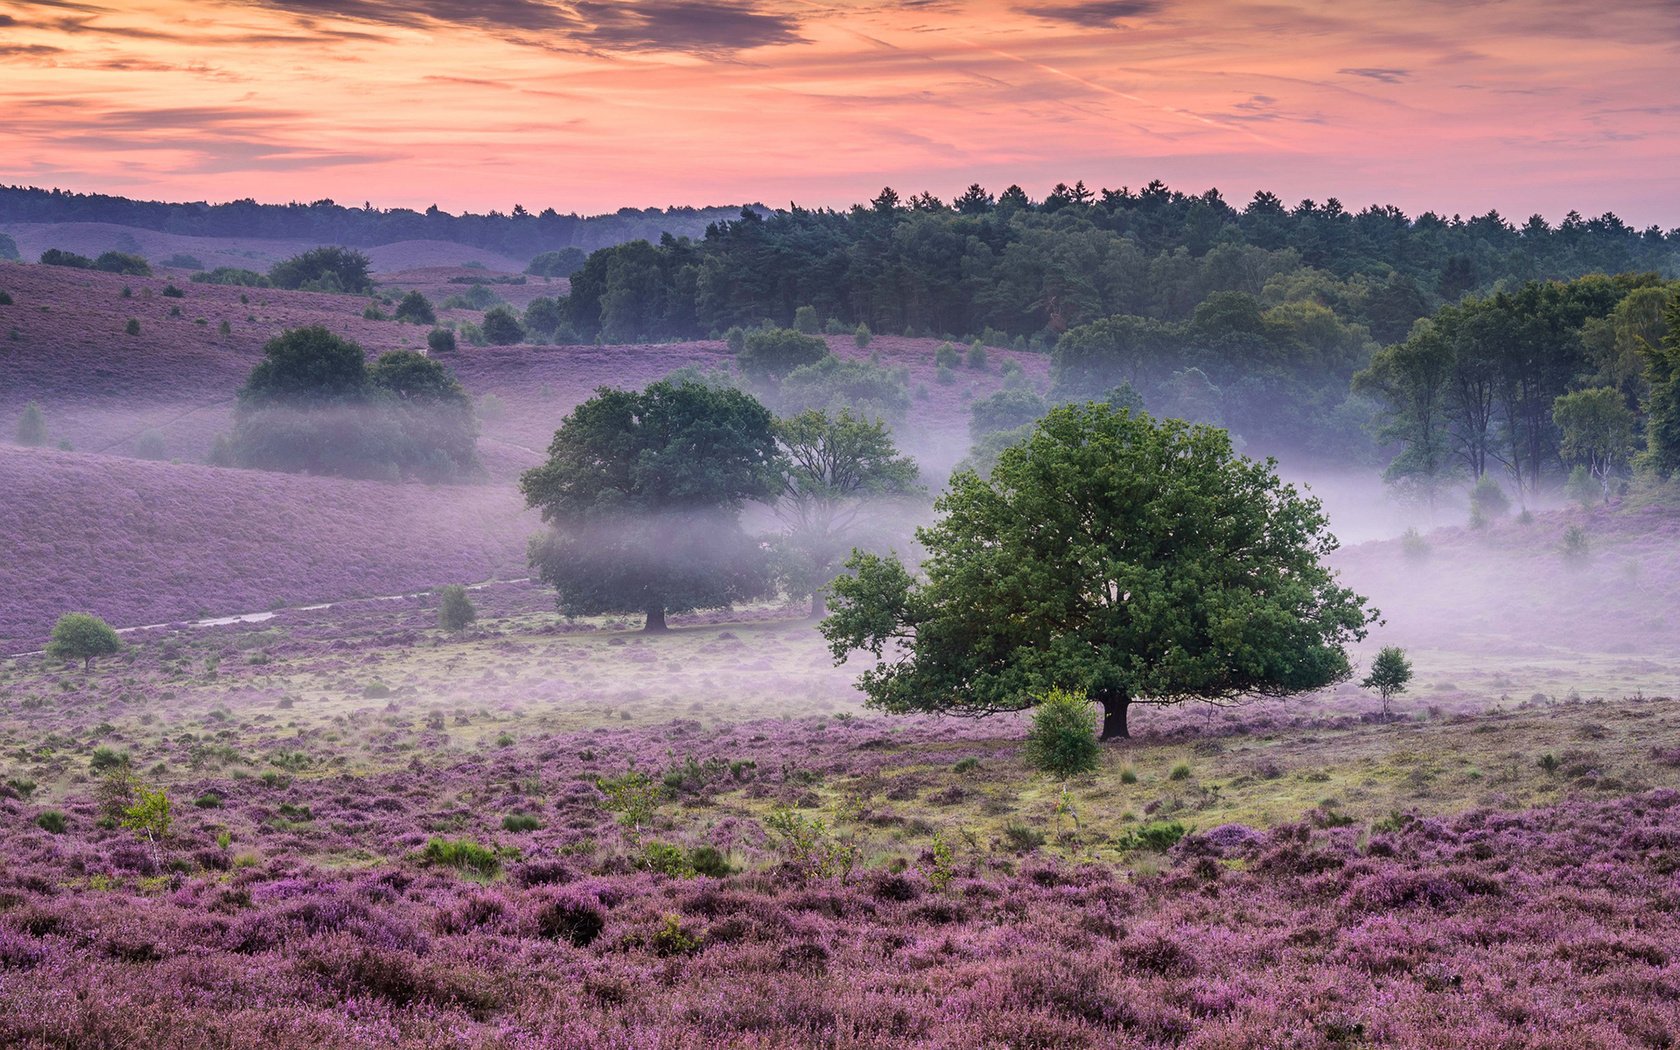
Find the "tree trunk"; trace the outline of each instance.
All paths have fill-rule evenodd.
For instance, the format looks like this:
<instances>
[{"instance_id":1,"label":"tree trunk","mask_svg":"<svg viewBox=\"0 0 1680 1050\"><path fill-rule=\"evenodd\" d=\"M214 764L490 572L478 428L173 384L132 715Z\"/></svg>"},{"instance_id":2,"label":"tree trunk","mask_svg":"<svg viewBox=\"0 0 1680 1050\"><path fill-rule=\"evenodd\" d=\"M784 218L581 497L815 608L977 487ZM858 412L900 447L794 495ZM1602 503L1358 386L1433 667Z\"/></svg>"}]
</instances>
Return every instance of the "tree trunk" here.
<instances>
[{"instance_id":1,"label":"tree trunk","mask_svg":"<svg viewBox=\"0 0 1680 1050\"><path fill-rule=\"evenodd\" d=\"M1102 693L1097 698L1103 709L1103 723L1100 739L1129 738L1128 713L1130 698L1123 693Z\"/></svg>"},{"instance_id":2,"label":"tree trunk","mask_svg":"<svg viewBox=\"0 0 1680 1050\"><path fill-rule=\"evenodd\" d=\"M663 606L651 606L646 613L646 622L644 628L644 633L664 633L668 630Z\"/></svg>"}]
</instances>

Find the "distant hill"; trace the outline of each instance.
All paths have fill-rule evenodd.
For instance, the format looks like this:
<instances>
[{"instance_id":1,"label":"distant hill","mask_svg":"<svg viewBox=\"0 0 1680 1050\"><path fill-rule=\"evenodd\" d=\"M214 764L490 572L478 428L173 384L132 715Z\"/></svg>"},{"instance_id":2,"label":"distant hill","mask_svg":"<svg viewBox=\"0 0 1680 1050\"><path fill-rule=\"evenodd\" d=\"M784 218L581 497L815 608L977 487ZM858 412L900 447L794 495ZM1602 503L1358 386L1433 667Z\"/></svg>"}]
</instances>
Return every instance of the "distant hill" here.
<instances>
[{"instance_id":1,"label":"distant hill","mask_svg":"<svg viewBox=\"0 0 1680 1050\"><path fill-rule=\"evenodd\" d=\"M740 217L742 205L628 209L605 215L562 214L550 207L533 213L516 206L512 213L452 214L433 207L425 210L346 207L327 199L310 203L262 204L249 199L223 203L138 201L116 196L29 187L0 187L0 228L20 240L40 238L36 227L97 224L186 238L295 242L275 257L295 254L297 249L326 243L370 249L410 242L438 242L491 252L503 269L520 270L537 253L569 247L591 250L635 240L659 241L663 235L698 238L711 223ZM448 256L404 257L399 266L387 267L375 256L379 269L459 263L476 256L459 252ZM98 249L123 248L122 244L105 242ZM164 248L166 253L192 248ZM491 257L477 260L493 266Z\"/></svg>"}]
</instances>

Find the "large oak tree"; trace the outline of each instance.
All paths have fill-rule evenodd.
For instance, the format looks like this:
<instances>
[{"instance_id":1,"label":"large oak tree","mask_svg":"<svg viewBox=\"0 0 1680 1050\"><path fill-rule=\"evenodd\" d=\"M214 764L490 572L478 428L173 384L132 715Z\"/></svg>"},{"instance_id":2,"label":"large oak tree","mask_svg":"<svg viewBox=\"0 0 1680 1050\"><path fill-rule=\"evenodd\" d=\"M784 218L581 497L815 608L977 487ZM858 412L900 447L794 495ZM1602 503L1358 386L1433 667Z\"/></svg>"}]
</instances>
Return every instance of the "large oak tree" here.
<instances>
[{"instance_id":1,"label":"large oak tree","mask_svg":"<svg viewBox=\"0 0 1680 1050\"><path fill-rule=\"evenodd\" d=\"M943 518L917 535L928 554L918 578L895 558L856 553L833 585L833 612L820 626L838 663L860 648L877 659L859 680L872 705L885 709L978 715L1028 708L1052 688L1078 690L1104 708L1103 736L1127 736L1129 706L1295 694L1347 679L1351 670L1343 645L1363 637L1376 615L1321 562L1336 546L1319 503L1279 480L1272 465L1235 455L1225 431L1089 404L1054 409L1023 443L1005 450L988 478L961 471L936 506Z\"/></svg>"}]
</instances>

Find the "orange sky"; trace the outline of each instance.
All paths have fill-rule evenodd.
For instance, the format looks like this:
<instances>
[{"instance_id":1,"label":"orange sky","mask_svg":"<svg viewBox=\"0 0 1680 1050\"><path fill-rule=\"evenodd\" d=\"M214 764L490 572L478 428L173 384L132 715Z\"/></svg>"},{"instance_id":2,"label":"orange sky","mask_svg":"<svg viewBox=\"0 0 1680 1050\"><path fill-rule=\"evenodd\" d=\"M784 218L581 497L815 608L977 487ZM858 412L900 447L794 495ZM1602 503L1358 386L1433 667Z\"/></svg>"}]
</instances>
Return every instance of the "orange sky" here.
<instances>
[{"instance_id":1,"label":"orange sky","mask_svg":"<svg viewBox=\"0 0 1680 1050\"><path fill-rule=\"evenodd\" d=\"M871 197L882 185L949 198L975 180L996 191L1016 181L1037 198L1058 181L1136 188L1154 177L1195 193L1215 185L1239 205L1261 187L1285 196L1470 214L1497 208L1510 217L1613 210L1634 225L1680 226L1680 10L1675 0L1585 5L1576 0L1282 0L1237 4L1171 0L925 0L907 3L681 0L612 3L535 0L0 0L0 181L163 199L337 200L343 203L598 212L625 206L731 203L842 205Z\"/></svg>"}]
</instances>

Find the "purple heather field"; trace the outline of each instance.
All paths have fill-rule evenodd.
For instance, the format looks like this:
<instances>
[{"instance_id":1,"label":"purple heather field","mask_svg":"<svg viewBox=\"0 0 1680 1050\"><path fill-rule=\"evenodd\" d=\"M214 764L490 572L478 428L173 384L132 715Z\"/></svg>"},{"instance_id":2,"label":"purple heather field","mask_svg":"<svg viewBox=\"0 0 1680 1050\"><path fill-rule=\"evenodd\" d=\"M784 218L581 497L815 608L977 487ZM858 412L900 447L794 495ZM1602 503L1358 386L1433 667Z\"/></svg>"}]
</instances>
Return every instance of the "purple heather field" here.
<instances>
[{"instance_id":1,"label":"purple heather field","mask_svg":"<svg viewBox=\"0 0 1680 1050\"><path fill-rule=\"evenodd\" d=\"M377 1047L542 1050L549 1048L1437 1048L1660 1050L1680 1045L1680 519L1657 503L1508 515L1475 529L1383 505L1372 482L1314 476L1334 521L1358 522L1332 563L1384 616L1351 655L1362 674L1381 646L1405 646L1417 673L1390 713L1353 681L1284 701L1138 709L1132 739L1104 746L1096 774L1067 781L1034 774L1022 750L1028 715L967 719L886 715L862 706L854 663L838 668L801 604L769 602L672 618L670 635L643 636L636 618L562 618L525 563L536 520L514 488L569 410L601 385L639 386L682 367L727 364L723 342L462 348L447 360L481 411L484 478L452 485L358 481L207 466L204 461L265 341L283 328L322 323L375 351L421 346L425 328L363 318L361 297L198 285L169 270L152 279L0 263L0 398L7 433L29 401L42 406L49 446L0 450L0 1046L40 1050ZM990 367L938 382L932 339L833 337L834 352L908 368L917 397L897 432L934 488L967 449L968 402L1001 388L1006 359L1042 390L1046 356L994 348ZM134 631L90 669L36 654L58 614L77 608ZM382 287L444 296L462 270L433 244L380 259ZM150 838L117 819L142 787L168 793L171 826ZM439 629L436 586L468 583L479 621L461 632ZM245 257L233 242L201 249L214 264ZM252 619L203 627L180 621L240 614Z\"/></svg>"}]
</instances>

